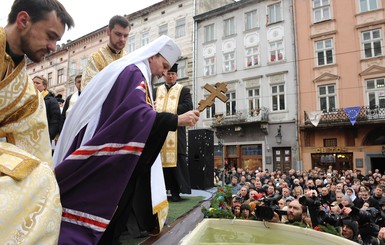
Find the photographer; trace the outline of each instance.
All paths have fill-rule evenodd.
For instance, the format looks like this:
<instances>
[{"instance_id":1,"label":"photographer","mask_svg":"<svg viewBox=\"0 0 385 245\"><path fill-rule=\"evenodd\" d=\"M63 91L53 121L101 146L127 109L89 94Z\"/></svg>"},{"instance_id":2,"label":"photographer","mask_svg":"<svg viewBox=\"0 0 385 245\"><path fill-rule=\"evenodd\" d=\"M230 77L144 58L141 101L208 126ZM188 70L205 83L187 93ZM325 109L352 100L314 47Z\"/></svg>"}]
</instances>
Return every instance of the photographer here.
<instances>
[{"instance_id":1,"label":"photographer","mask_svg":"<svg viewBox=\"0 0 385 245\"><path fill-rule=\"evenodd\" d=\"M288 224L292 224L295 222L299 222L306 226L307 227L312 227L312 224L308 216L307 215L307 207L303 205L297 200L294 200L290 202L287 209L287 216Z\"/></svg>"},{"instance_id":2,"label":"photographer","mask_svg":"<svg viewBox=\"0 0 385 245\"><path fill-rule=\"evenodd\" d=\"M376 208L370 207L365 210L361 210L356 207L352 205L351 207L345 206L347 207L342 207L342 215L351 219L358 222L360 234L362 240L362 244L366 245L377 244L385 244L377 238L380 227L375 223L378 215L378 211Z\"/></svg>"},{"instance_id":3,"label":"photographer","mask_svg":"<svg viewBox=\"0 0 385 245\"><path fill-rule=\"evenodd\" d=\"M254 212L256 220L260 220L260 221L264 220L274 222L280 222L280 217L282 214L286 214L286 211L282 210L279 209L278 201L282 198L282 195L277 194L277 193L266 196L265 192L265 196L261 196L262 192L254 197L256 205Z\"/></svg>"}]
</instances>

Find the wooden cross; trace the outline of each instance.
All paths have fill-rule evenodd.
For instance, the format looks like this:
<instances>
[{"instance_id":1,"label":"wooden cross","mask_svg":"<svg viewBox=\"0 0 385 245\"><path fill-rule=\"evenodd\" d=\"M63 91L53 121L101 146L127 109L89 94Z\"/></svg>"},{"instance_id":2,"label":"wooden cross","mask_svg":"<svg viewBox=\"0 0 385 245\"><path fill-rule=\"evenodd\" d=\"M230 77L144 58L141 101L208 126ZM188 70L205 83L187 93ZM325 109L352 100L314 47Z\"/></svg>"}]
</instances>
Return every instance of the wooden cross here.
<instances>
[{"instance_id":1,"label":"wooden cross","mask_svg":"<svg viewBox=\"0 0 385 245\"><path fill-rule=\"evenodd\" d=\"M223 82L221 83L217 82L214 86L207 84L206 83L204 87L208 92L209 90L210 94L206 99L202 100L200 100L198 104L199 104L198 110L201 112L207 107L211 107L213 105L215 98L219 98L221 101L226 102L229 98L223 93L226 93L228 89L227 90L227 85L224 83Z\"/></svg>"}]
</instances>

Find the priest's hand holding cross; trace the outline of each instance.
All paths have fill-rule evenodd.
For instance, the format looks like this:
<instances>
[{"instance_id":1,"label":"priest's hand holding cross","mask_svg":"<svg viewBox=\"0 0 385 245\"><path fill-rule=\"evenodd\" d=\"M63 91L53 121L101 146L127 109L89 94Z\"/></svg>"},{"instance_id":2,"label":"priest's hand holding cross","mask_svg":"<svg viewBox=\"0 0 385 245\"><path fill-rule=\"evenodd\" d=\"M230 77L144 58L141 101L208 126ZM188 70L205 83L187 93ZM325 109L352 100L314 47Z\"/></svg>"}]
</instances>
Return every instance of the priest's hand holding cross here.
<instances>
[{"instance_id":1,"label":"priest's hand holding cross","mask_svg":"<svg viewBox=\"0 0 385 245\"><path fill-rule=\"evenodd\" d=\"M203 87L210 92L210 94L207 98L202 100L198 103L199 105L198 109L196 110L190 111L185 113L178 116L178 126L191 126L195 125L199 118L200 114L205 108L210 107L213 105L215 98L219 98L221 101L226 102L229 98L223 93L227 92L227 88L226 84L222 82L223 83L216 83L215 86L214 86L207 84Z\"/></svg>"}]
</instances>

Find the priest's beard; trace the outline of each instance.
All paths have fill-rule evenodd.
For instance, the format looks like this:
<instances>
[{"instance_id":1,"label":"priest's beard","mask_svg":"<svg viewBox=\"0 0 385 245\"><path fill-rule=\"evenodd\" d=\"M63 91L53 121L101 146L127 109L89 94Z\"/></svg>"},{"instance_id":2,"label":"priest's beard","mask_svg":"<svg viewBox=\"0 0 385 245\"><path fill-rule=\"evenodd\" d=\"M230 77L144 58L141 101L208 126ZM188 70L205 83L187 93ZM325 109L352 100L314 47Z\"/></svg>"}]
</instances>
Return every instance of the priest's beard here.
<instances>
[{"instance_id":1,"label":"priest's beard","mask_svg":"<svg viewBox=\"0 0 385 245\"><path fill-rule=\"evenodd\" d=\"M21 45L23 53L32 61L37 63L43 60L44 56L49 54L50 52L51 51L46 48L43 48L36 51L33 51L30 44L31 44L31 41L28 40L28 37L31 36L29 31L27 34L22 36L21 39Z\"/></svg>"}]
</instances>

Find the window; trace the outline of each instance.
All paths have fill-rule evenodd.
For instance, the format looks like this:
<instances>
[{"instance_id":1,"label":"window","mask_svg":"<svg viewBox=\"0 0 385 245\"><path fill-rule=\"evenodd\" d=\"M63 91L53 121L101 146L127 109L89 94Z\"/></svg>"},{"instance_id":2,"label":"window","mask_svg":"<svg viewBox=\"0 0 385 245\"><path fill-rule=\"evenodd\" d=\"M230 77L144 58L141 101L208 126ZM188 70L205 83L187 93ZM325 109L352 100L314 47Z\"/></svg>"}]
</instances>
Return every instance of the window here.
<instances>
[{"instance_id":1,"label":"window","mask_svg":"<svg viewBox=\"0 0 385 245\"><path fill-rule=\"evenodd\" d=\"M273 85L271 86L272 96L272 110L275 111L280 111L285 110L285 88L284 84L280 84L282 85Z\"/></svg>"},{"instance_id":2,"label":"window","mask_svg":"<svg viewBox=\"0 0 385 245\"><path fill-rule=\"evenodd\" d=\"M163 35L167 35L168 33L168 24L166 23L167 24L160 25L159 28L159 36Z\"/></svg>"},{"instance_id":3,"label":"window","mask_svg":"<svg viewBox=\"0 0 385 245\"><path fill-rule=\"evenodd\" d=\"M223 70L224 72L228 72L235 71L236 67L235 60L235 52L232 52L224 54L224 65Z\"/></svg>"},{"instance_id":4,"label":"window","mask_svg":"<svg viewBox=\"0 0 385 245\"><path fill-rule=\"evenodd\" d=\"M186 60L180 60L182 61L178 61L178 78L182 78L187 77L186 72Z\"/></svg>"},{"instance_id":5,"label":"window","mask_svg":"<svg viewBox=\"0 0 385 245\"><path fill-rule=\"evenodd\" d=\"M230 146L227 146L227 156L230 157L230 156L233 157L237 157L238 155L237 146L232 145L228 145Z\"/></svg>"},{"instance_id":6,"label":"window","mask_svg":"<svg viewBox=\"0 0 385 245\"><path fill-rule=\"evenodd\" d=\"M236 93L234 92L231 92L226 94L226 96L229 98L227 102L226 103L226 114L227 116L231 115L235 115L236 113Z\"/></svg>"},{"instance_id":7,"label":"window","mask_svg":"<svg viewBox=\"0 0 385 245\"><path fill-rule=\"evenodd\" d=\"M215 40L214 31L214 24L211 24L204 27L204 42L209 42Z\"/></svg>"},{"instance_id":8,"label":"window","mask_svg":"<svg viewBox=\"0 0 385 245\"><path fill-rule=\"evenodd\" d=\"M83 73L83 71L88 62L88 58L87 57L83 57L80 62L80 68Z\"/></svg>"},{"instance_id":9,"label":"window","mask_svg":"<svg viewBox=\"0 0 385 245\"><path fill-rule=\"evenodd\" d=\"M364 52L364 56L365 58L369 58L378 56L382 55L382 47L381 49L382 43L381 30L379 29L375 29L377 30L365 31L367 32L362 32L362 41Z\"/></svg>"},{"instance_id":10,"label":"window","mask_svg":"<svg viewBox=\"0 0 385 245\"><path fill-rule=\"evenodd\" d=\"M281 11L281 2L271 5L268 6L268 22L269 24L278 22L282 20Z\"/></svg>"},{"instance_id":11,"label":"window","mask_svg":"<svg viewBox=\"0 0 385 245\"><path fill-rule=\"evenodd\" d=\"M372 109L377 107L377 106L381 108L385 108L385 78L379 78L375 79L367 80L366 83L367 96L369 104L369 107Z\"/></svg>"},{"instance_id":12,"label":"window","mask_svg":"<svg viewBox=\"0 0 385 245\"><path fill-rule=\"evenodd\" d=\"M313 8L314 22L316 23L322 21L331 19L330 12L331 12L330 8L330 4L329 0L313 0Z\"/></svg>"},{"instance_id":13,"label":"window","mask_svg":"<svg viewBox=\"0 0 385 245\"><path fill-rule=\"evenodd\" d=\"M334 63L333 58L333 44L332 39L326 39L328 40L317 41L316 44L316 52L317 62L318 66L320 66Z\"/></svg>"},{"instance_id":14,"label":"window","mask_svg":"<svg viewBox=\"0 0 385 245\"><path fill-rule=\"evenodd\" d=\"M278 61L283 60L284 55L283 42L284 41L280 40L278 41L274 41L269 43L270 51L270 58L269 62L274 62Z\"/></svg>"},{"instance_id":15,"label":"window","mask_svg":"<svg viewBox=\"0 0 385 245\"><path fill-rule=\"evenodd\" d=\"M149 43L149 33L150 32L146 31L142 33L141 45L144 46Z\"/></svg>"},{"instance_id":16,"label":"window","mask_svg":"<svg viewBox=\"0 0 385 245\"><path fill-rule=\"evenodd\" d=\"M215 118L215 103L213 103L213 105L211 107L207 108L206 109L206 118Z\"/></svg>"},{"instance_id":17,"label":"window","mask_svg":"<svg viewBox=\"0 0 385 245\"><path fill-rule=\"evenodd\" d=\"M247 96L248 104L248 111L250 116L254 116L256 115L256 111L260 109L260 88L249 88L251 89L247 89L248 98Z\"/></svg>"},{"instance_id":18,"label":"window","mask_svg":"<svg viewBox=\"0 0 385 245\"><path fill-rule=\"evenodd\" d=\"M60 84L64 82L64 68L60 68L62 69L58 69L57 72L57 84Z\"/></svg>"},{"instance_id":19,"label":"window","mask_svg":"<svg viewBox=\"0 0 385 245\"><path fill-rule=\"evenodd\" d=\"M243 155L251 156L254 155L262 155L262 145L243 145L245 146L241 146L242 154Z\"/></svg>"},{"instance_id":20,"label":"window","mask_svg":"<svg viewBox=\"0 0 385 245\"><path fill-rule=\"evenodd\" d=\"M331 112L335 110L336 108L336 98L335 85L327 85L323 86L319 86L318 91L319 95L320 110L322 110L324 112Z\"/></svg>"},{"instance_id":21,"label":"window","mask_svg":"<svg viewBox=\"0 0 385 245\"><path fill-rule=\"evenodd\" d=\"M230 18L225 20L224 21L224 34L223 34L225 37L228 36L235 34L235 20L234 18Z\"/></svg>"},{"instance_id":22,"label":"window","mask_svg":"<svg viewBox=\"0 0 385 245\"><path fill-rule=\"evenodd\" d=\"M179 38L180 37L185 36L185 18L182 18L177 20L176 21L175 38Z\"/></svg>"},{"instance_id":23,"label":"window","mask_svg":"<svg viewBox=\"0 0 385 245\"><path fill-rule=\"evenodd\" d=\"M204 67L204 76L208 76L215 75L216 73L215 67L215 63L216 61L215 56L207 58L203 61L205 62Z\"/></svg>"},{"instance_id":24,"label":"window","mask_svg":"<svg viewBox=\"0 0 385 245\"><path fill-rule=\"evenodd\" d=\"M365 12L373 10L378 9L378 0L359 0L360 4L360 12Z\"/></svg>"},{"instance_id":25,"label":"window","mask_svg":"<svg viewBox=\"0 0 385 245\"><path fill-rule=\"evenodd\" d=\"M72 83L72 85L70 85L69 90L69 94L71 94L75 92L75 87Z\"/></svg>"},{"instance_id":26,"label":"window","mask_svg":"<svg viewBox=\"0 0 385 245\"><path fill-rule=\"evenodd\" d=\"M71 62L70 69L70 76L72 76L76 75L77 69L76 70L77 66L76 68L76 62Z\"/></svg>"},{"instance_id":27,"label":"window","mask_svg":"<svg viewBox=\"0 0 385 245\"><path fill-rule=\"evenodd\" d=\"M134 51L135 49L135 36L131 36L128 38L127 47L127 52L130 53Z\"/></svg>"},{"instance_id":28,"label":"window","mask_svg":"<svg viewBox=\"0 0 385 245\"><path fill-rule=\"evenodd\" d=\"M337 139L335 138L325 138L327 139L323 139L323 146L326 147L337 147Z\"/></svg>"},{"instance_id":29,"label":"window","mask_svg":"<svg viewBox=\"0 0 385 245\"><path fill-rule=\"evenodd\" d=\"M245 13L245 29L246 31L251 30L257 28L258 24L257 14L257 10L255 10Z\"/></svg>"},{"instance_id":30,"label":"window","mask_svg":"<svg viewBox=\"0 0 385 245\"><path fill-rule=\"evenodd\" d=\"M245 65L246 67L250 67L259 65L259 47L257 46L253 46L255 47L246 48L246 56Z\"/></svg>"},{"instance_id":31,"label":"window","mask_svg":"<svg viewBox=\"0 0 385 245\"><path fill-rule=\"evenodd\" d=\"M49 71L47 79L48 85L48 87L50 87L54 84L52 84L53 80L53 74L54 73L50 72Z\"/></svg>"}]
</instances>

